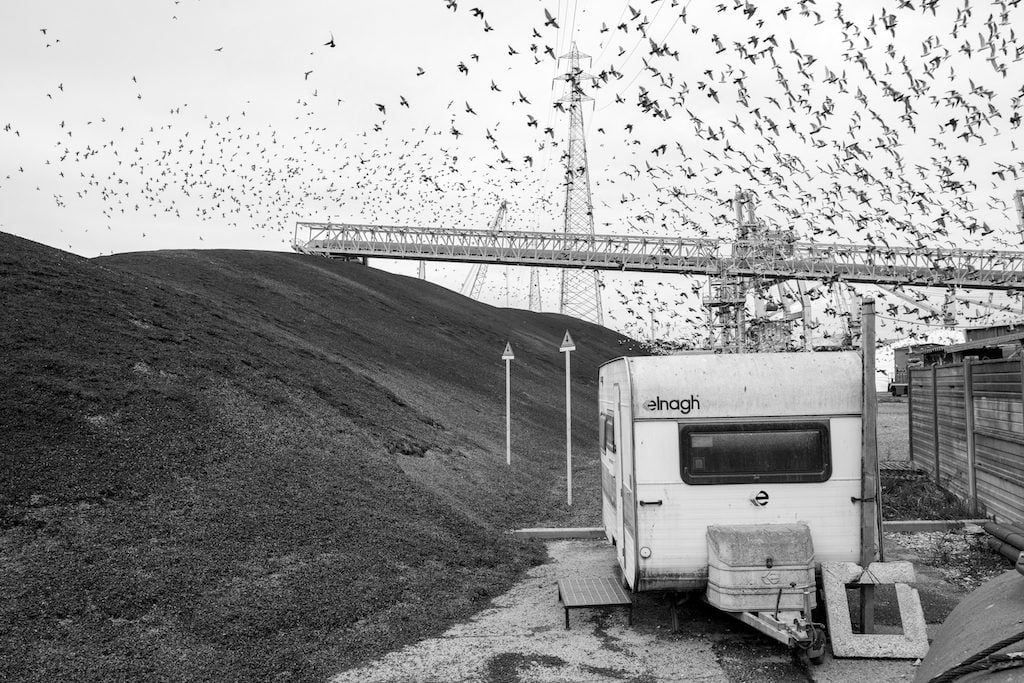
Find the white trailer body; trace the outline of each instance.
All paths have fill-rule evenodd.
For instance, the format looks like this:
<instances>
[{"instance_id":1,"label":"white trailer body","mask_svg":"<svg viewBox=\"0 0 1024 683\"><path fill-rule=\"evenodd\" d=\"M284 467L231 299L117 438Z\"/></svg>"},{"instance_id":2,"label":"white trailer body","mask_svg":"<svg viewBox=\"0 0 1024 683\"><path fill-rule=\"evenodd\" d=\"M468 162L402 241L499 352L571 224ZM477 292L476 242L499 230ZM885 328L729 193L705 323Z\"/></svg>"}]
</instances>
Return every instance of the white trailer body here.
<instances>
[{"instance_id":1,"label":"white trailer body","mask_svg":"<svg viewBox=\"0 0 1024 683\"><path fill-rule=\"evenodd\" d=\"M633 590L703 590L708 581L708 525L806 524L810 530L815 561L860 561L863 378L861 357L855 352L821 353L713 354L617 358L600 367L599 401L604 530L613 544L626 582Z\"/></svg>"}]
</instances>

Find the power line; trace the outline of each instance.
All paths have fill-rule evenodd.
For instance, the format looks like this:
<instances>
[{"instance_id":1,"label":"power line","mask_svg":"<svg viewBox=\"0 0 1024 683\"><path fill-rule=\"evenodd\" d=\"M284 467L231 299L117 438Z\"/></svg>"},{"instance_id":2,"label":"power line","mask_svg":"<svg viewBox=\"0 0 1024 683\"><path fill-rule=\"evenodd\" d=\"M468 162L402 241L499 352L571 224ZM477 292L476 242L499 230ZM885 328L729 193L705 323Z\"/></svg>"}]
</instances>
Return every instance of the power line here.
<instances>
[{"instance_id":1,"label":"power line","mask_svg":"<svg viewBox=\"0 0 1024 683\"><path fill-rule=\"evenodd\" d=\"M929 327L939 327L949 329L955 329L957 328L952 328L944 323L935 323L925 322L919 319L915 320L890 316L882 315L876 312L875 315L878 318L897 322L908 325L917 325Z\"/></svg>"},{"instance_id":2,"label":"power line","mask_svg":"<svg viewBox=\"0 0 1024 683\"><path fill-rule=\"evenodd\" d=\"M597 58L592 62L592 66L598 64L601 60L607 48L611 41L609 37L609 41L605 44ZM626 0L618 18L615 23L617 25L620 23L628 8L630 0Z\"/></svg>"},{"instance_id":3,"label":"power line","mask_svg":"<svg viewBox=\"0 0 1024 683\"><path fill-rule=\"evenodd\" d=\"M664 36L661 42L666 43L668 37L672 32L685 12L692 0L688 0L682 11L677 17ZM646 67L639 68L630 81L621 90L620 94L629 89ZM629 60L639 45L647 37L641 37L622 63L623 67ZM603 110L610 106L614 102L614 98L612 101L599 108L595 109L595 113ZM652 24L656 20L660 9L665 5L661 5L658 12L652 20Z\"/></svg>"}]
</instances>

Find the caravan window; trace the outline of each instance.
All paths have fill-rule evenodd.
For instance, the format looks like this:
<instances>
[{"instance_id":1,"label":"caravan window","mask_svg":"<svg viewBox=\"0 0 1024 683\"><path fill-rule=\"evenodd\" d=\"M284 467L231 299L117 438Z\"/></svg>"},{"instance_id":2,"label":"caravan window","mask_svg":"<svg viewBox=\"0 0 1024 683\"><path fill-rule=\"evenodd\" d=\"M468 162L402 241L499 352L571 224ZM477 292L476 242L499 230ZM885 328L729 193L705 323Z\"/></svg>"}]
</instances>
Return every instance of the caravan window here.
<instances>
[{"instance_id":1,"label":"caravan window","mask_svg":"<svg viewBox=\"0 0 1024 683\"><path fill-rule=\"evenodd\" d=\"M614 415L611 412L601 415L602 421L602 446L603 450L607 450L615 453L616 451Z\"/></svg>"},{"instance_id":2,"label":"caravan window","mask_svg":"<svg viewBox=\"0 0 1024 683\"><path fill-rule=\"evenodd\" d=\"M680 424L681 475L685 483L697 485L743 483L777 483L822 482L831 477L830 438L827 420L795 423L756 423Z\"/></svg>"}]
</instances>

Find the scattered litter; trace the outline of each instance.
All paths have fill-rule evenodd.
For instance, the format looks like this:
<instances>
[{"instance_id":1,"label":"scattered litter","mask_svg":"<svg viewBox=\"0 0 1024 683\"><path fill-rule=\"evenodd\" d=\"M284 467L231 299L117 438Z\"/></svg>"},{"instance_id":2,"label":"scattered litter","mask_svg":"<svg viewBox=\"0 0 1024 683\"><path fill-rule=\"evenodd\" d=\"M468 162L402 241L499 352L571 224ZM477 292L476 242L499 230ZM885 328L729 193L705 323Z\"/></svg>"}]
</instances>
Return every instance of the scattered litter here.
<instances>
[{"instance_id":1,"label":"scattered litter","mask_svg":"<svg viewBox=\"0 0 1024 683\"><path fill-rule=\"evenodd\" d=\"M893 543L918 555L922 561L936 568L944 580L965 591L972 590L989 579L1008 570L1007 563L999 556L989 550L983 536L966 529L956 531L886 534L886 543Z\"/></svg>"}]
</instances>

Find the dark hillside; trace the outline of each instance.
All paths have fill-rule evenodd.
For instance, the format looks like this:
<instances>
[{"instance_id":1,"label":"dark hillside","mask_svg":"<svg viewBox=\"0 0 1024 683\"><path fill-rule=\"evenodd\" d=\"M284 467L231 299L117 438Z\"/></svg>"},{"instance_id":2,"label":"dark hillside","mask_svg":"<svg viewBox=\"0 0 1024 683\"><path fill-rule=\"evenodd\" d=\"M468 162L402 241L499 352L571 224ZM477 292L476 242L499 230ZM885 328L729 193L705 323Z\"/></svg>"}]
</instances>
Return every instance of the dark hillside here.
<instances>
[{"instance_id":1,"label":"dark hillside","mask_svg":"<svg viewBox=\"0 0 1024 683\"><path fill-rule=\"evenodd\" d=\"M599 487L596 466L596 367L627 350L624 337L562 316L492 308L425 282L352 264L267 252L152 252L88 260L0 233L0 378L5 390L0 396L0 591L0 678L7 680L207 679L212 680L313 680L431 633L482 607L541 556L537 547L512 541L505 531L526 524L597 524ZM573 333L575 507L564 505L564 360L557 348L566 327ZM504 464L504 368L500 355L506 339L513 343L513 469Z\"/></svg>"}]
</instances>

